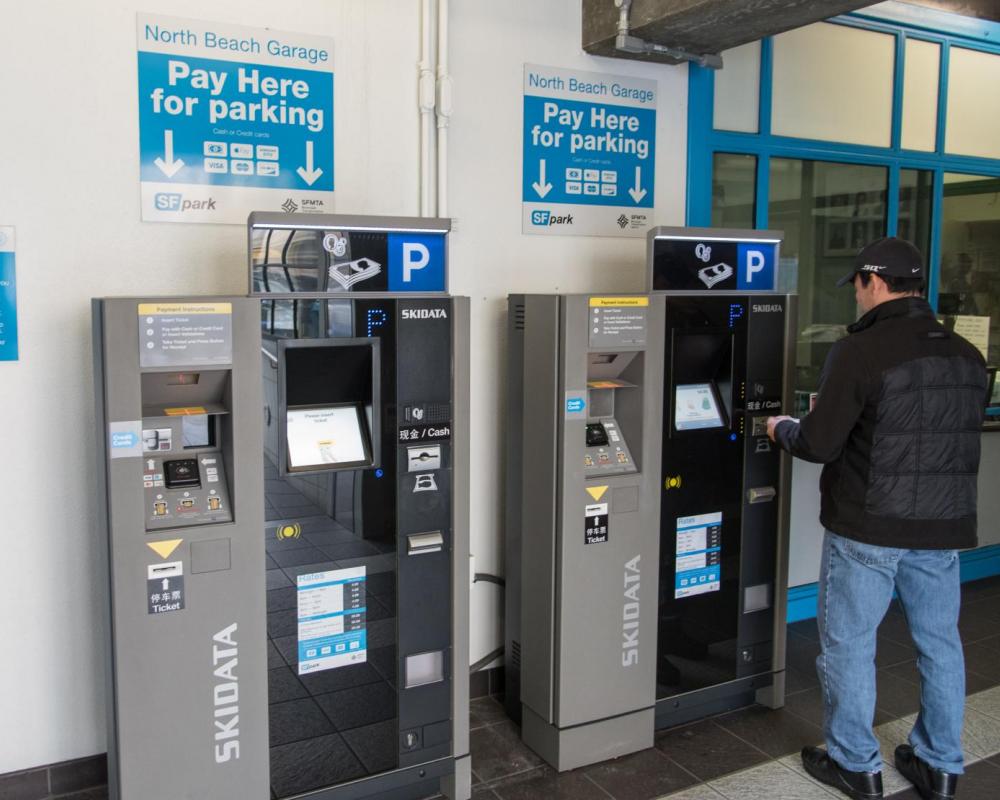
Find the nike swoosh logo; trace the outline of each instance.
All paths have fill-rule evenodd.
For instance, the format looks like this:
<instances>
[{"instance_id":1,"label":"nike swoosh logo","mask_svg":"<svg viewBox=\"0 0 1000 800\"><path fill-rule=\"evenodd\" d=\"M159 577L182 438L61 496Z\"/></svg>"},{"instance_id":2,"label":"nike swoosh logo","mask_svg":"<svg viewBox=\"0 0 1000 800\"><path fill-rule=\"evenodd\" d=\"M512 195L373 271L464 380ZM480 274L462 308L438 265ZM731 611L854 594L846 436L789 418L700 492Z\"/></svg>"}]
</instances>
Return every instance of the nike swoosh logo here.
<instances>
[{"instance_id":1,"label":"nike swoosh logo","mask_svg":"<svg viewBox=\"0 0 1000 800\"><path fill-rule=\"evenodd\" d=\"M911 273L915 273L913 274L920 272L920 268L914 268L916 269L911 269Z\"/></svg>"}]
</instances>

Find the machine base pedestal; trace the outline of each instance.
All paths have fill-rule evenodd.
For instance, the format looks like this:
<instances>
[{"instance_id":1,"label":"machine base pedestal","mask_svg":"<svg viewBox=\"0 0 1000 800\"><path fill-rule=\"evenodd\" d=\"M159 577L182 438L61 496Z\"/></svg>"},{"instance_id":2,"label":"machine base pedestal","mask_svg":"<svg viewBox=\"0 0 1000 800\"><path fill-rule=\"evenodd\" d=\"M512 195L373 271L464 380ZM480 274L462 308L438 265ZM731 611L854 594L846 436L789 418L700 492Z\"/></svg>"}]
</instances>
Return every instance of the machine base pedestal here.
<instances>
[{"instance_id":1,"label":"machine base pedestal","mask_svg":"<svg viewBox=\"0 0 1000 800\"><path fill-rule=\"evenodd\" d=\"M562 729L548 723L535 713L526 705L522 705L522 740L533 750L560 772L619 757L652 747L654 743L654 709L651 708L612 718Z\"/></svg>"}]
</instances>

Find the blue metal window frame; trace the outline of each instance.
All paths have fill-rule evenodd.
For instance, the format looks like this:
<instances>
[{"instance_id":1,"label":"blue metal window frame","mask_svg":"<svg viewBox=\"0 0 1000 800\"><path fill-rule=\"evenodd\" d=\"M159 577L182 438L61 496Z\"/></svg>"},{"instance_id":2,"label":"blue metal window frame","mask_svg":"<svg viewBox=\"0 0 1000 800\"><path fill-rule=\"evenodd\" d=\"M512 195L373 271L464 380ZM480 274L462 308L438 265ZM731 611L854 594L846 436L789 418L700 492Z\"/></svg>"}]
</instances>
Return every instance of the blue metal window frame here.
<instances>
[{"instance_id":1,"label":"blue metal window frame","mask_svg":"<svg viewBox=\"0 0 1000 800\"><path fill-rule=\"evenodd\" d=\"M716 153L756 156L755 228L764 229L768 227L770 160L774 157L880 166L888 169L887 234L895 235L898 223L900 171L906 169L929 171L933 177L933 190L927 297L936 308L940 280L941 228L945 173L956 173L1000 177L1000 160L945 153L949 69L951 46L983 51L1000 56L1000 24L898 2L887 2L831 19L827 22L895 36L891 141L890 147L874 147L773 135L771 128L772 106L773 44L770 37L761 41L758 133L741 133L714 129L714 70L691 65L689 71L687 225L697 226L711 225L713 160ZM941 45L935 152L907 150L901 147L903 92L906 43L909 38Z\"/></svg>"}]
</instances>

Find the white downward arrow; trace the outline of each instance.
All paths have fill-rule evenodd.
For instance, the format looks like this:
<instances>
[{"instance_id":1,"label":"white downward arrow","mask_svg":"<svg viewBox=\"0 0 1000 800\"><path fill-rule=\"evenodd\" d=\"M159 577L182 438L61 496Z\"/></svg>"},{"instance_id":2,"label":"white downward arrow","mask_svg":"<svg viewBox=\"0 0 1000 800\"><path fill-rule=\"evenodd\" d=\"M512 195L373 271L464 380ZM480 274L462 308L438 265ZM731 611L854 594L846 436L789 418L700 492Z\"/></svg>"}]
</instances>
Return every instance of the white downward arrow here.
<instances>
[{"instance_id":1,"label":"white downward arrow","mask_svg":"<svg viewBox=\"0 0 1000 800\"><path fill-rule=\"evenodd\" d=\"M314 145L312 141L306 141L306 163L305 167L300 167L296 170L300 177L310 186L323 174L323 170L319 168L314 169Z\"/></svg>"},{"instance_id":2,"label":"white downward arrow","mask_svg":"<svg viewBox=\"0 0 1000 800\"><path fill-rule=\"evenodd\" d=\"M546 163L544 159L539 160L539 181L533 183L532 186L540 198L544 198L548 194L552 187L552 184L546 182L545 171L546 167Z\"/></svg>"},{"instance_id":3,"label":"white downward arrow","mask_svg":"<svg viewBox=\"0 0 1000 800\"><path fill-rule=\"evenodd\" d=\"M173 177L184 165L184 161L180 159L174 160L173 155L173 134L172 130L164 130L164 158L157 157L154 161L155 165L169 178Z\"/></svg>"},{"instance_id":4,"label":"white downward arrow","mask_svg":"<svg viewBox=\"0 0 1000 800\"><path fill-rule=\"evenodd\" d=\"M641 188L641 167L637 166L635 170L635 188L629 189L629 193L635 202L638 203L646 196L647 191Z\"/></svg>"}]
</instances>

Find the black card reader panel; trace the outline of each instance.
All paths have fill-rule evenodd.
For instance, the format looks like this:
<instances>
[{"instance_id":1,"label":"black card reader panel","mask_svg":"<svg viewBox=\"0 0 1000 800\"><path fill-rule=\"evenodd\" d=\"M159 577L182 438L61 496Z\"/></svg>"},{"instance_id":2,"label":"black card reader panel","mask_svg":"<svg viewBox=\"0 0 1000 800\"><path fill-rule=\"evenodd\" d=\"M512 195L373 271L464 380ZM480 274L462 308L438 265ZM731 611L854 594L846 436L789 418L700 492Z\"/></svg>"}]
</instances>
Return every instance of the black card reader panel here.
<instances>
[{"instance_id":1,"label":"black card reader panel","mask_svg":"<svg viewBox=\"0 0 1000 800\"><path fill-rule=\"evenodd\" d=\"M607 446L609 442L607 432L603 424L599 423L588 423L586 426L586 447Z\"/></svg>"},{"instance_id":2,"label":"black card reader panel","mask_svg":"<svg viewBox=\"0 0 1000 800\"><path fill-rule=\"evenodd\" d=\"M167 489L190 488L201 488L201 483L197 459L178 459L164 462L164 470Z\"/></svg>"}]
</instances>

